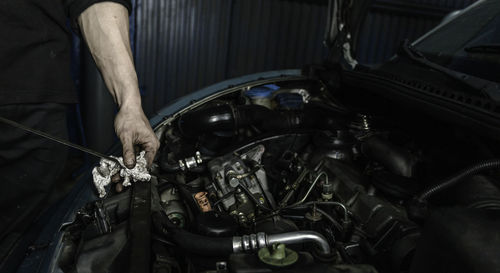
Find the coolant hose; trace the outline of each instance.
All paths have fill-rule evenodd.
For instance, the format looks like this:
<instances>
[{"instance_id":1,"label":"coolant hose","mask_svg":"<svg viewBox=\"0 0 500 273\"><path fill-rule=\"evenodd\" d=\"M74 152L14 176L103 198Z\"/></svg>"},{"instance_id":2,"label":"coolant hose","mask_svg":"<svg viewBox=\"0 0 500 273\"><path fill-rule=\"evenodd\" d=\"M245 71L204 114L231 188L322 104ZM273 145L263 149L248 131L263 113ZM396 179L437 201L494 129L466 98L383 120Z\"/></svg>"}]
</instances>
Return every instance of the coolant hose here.
<instances>
[{"instance_id":1,"label":"coolant hose","mask_svg":"<svg viewBox=\"0 0 500 273\"><path fill-rule=\"evenodd\" d=\"M245 235L240 237L236 236L232 238L233 252L244 252L253 251L279 243L290 244L314 243L322 255L327 255L331 254L331 248L324 236L314 231L294 231L292 232L273 234L267 234L263 232L260 232L256 234Z\"/></svg>"},{"instance_id":2,"label":"coolant hose","mask_svg":"<svg viewBox=\"0 0 500 273\"><path fill-rule=\"evenodd\" d=\"M233 253L233 246L231 237L210 237L196 234L177 228L175 229L169 229L171 234L170 239L183 249L189 252L194 253L205 256L221 256L228 255Z\"/></svg>"},{"instance_id":3,"label":"coolant hose","mask_svg":"<svg viewBox=\"0 0 500 273\"><path fill-rule=\"evenodd\" d=\"M418 195L417 199L420 201L424 201L433 195L442 191L462 181L463 179L475 174L488 170L500 168L500 159L493 159L486 161L482 162L469 167L465 169L445 180L425 190L420 194Z\"/></svg>"},{"instance_id":4,"label":"coolant hose","mask_svg":"<svg viewBox=\"0 0 500 273\"><path fill-rule=\"evenodd\" d=\"M189 252L205 256L222 256L231 254L233 251L232 237L225 237L221 238L215 237L211 237L195 234L178 227L169 220L167 216L159 212L155 212L152 216L153 220L153 224L156 231L164 235L182 249Z\"/></svg>"},{"instance_id":5,"label":"coolant hose","mask_svg":"<svg viewBox=\"0 0 500 273\"><path fill-rule=\"evenodd\" d=\"M277 243L281 243L291 245L291 244L314 243L317 247L321 254L327 255L331 253L330 247L325 237L317 232L311 231L297 231L285 233L273 234L266 234L262 232L241 236L217 238L219 237L211 237L194 234L184 230L178 229L169 229L171 233L171 240L183 249L190 252L206 256L221 256L235 253L256 251L262 248L270 246Z\"/></svg>"},{"instance_id":6,"label":"coolant hose","mask_svg":"<svg viewBox=\"0 0 500 273\"><path fill-rule=\"evenodd\" d=\"M248 235L231 237L211 237L195 234L182 229L172 224L168 218L164 217L158 213L153 215L153 220L155 223L155 228L168 237L181 248L192 253L207 256L221 256L228 255L232 253L255 251L261 248L268 247L276 243L292 244L307 243L314 243L318 248L321 254L329 255L331 252L328 242L324 236L314 231L299 231L269 235L262 232ZM163 229L166 225L167 230Z\"/></svg>"}]
</instances>

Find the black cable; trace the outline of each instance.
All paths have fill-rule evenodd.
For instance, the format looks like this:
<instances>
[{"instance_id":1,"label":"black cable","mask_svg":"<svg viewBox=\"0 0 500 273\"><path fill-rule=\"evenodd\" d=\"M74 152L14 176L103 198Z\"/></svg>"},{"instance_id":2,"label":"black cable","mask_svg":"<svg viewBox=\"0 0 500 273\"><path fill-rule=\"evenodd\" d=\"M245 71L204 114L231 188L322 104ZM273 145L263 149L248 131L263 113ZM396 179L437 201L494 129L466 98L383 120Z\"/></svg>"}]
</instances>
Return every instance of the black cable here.
<instances>
[{"instance_id":1,"label":"black cable","mask_svg":"<svg viewBox=\"0 0 500 273\"><path fill-rule=\"evenodd\" d=\"M321 209L317 208L315 208L316 211L320 213L331 222L334 227L341 233L343 232L343 227L331 216L326 212Z\"/></svg>"},{"instance_id":2,"label":"black cable","mask_svg":"<svg viewBox=\"0 0 500 273\"><path fill-rule=\"evenodd\" d=\"M462 181L463 179L475 174L488 170L500 168L500 159L493 159L491 160L485 161L471 166L435 185L434 185L420 193L417 198L420 201L424 201L433 195L442 191Z\"/></svg>"},{"instance_id":3,"label":"black cable","mask_svg":"<svg viewBox=\"0 0 500 273\"><path fill-rule=\"evenodd\" d=\"M234 190L232 191L231 191L225 194L218 200L213 204L213 207L215 207L227 198L234 194Z\"/></svg>"}]
</instances>

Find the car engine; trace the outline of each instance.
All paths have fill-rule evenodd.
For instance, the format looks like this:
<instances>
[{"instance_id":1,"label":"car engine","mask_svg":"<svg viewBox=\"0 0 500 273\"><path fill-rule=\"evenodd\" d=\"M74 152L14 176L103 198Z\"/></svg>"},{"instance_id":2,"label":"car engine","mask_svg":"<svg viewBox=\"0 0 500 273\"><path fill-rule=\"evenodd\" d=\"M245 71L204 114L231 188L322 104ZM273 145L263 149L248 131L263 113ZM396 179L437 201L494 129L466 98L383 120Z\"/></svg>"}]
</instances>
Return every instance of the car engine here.
<instances>
[{"instance_id":1,"label":"car engine","mask_svg":"<svg viewBox=\"0 0 500 273\"><path fill-rule=\"evenodd\" d=\"M91 202L77 212L74 221L64 226L63 243L57 264L63 272L375 272L417 272L415 268L431 260L425 254L427 233L448 236L457 228L438 229L455 220L429 216L440 208L492 210L500 209L500 195L494 170L500 163L491 159L494 152L484 139L455 126L387 102L380 98L364 98L371 103L359 103L359 91L332 90L318 80L299 78L236 87L215 97L200 101L165 119L155 130L162 144L152 169L150 182L137 182L123 190L119 183L110 185L106 198ZM450 238L458 248L467 240L467 234ZM473 163L486 160L478 165Z\"/></svg>"}]
</instances>

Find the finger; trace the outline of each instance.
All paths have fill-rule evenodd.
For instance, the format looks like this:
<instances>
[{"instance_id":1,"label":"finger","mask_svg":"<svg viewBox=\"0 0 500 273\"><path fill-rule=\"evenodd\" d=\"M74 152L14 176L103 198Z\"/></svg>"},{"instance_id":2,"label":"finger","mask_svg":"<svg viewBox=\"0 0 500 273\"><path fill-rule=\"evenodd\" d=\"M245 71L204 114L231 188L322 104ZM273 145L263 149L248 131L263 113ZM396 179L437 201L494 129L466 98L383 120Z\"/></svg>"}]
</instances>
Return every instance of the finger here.
<instances>
[{"instance_id":1,"label":"finger","mask_svg":"<svg viewBox=\"0 0 500 273\"><path fill-rule=\"evenodd\" d=\"M116 174L112 176L111 180L113 183L117 183L120 182L121 178L119 173L116 173Z\"/></svg>"},{"instance_id":2,"label":"finger","mask_svg":"<svg viewBox=\"0 0 500 273\"><path fill-rule=\"evenodd\" d=\"M154 148L150 147L145 147L145 149L144 149L146 153L145 152L145 157L147 164L148 169L150 167L151 167L153 161L155 157L156 151Z\"/></svg>"},{"instance_id":3,"label":"finger","mask_svg":"<svg viewBox=\"0 0 500 273\"><path fill-rule=\"evenodd\" d=\"M123 186L121 183L117 183L119 184L116 184L115 188L116 192L122 192L124 187Z\"/></svg>"},{"instance_id":4,"label":"finger","mask_svg":"<svg viewBox=\"0 0 500 273\"><path fill-rule=\"evenodd\" d=\"M147 151L146 149L145 157L147 164L147 168L150 168L155 157L156 151Z\"/></svg>"},{"instance_id":5,"label":"finger","mask_svg":"<svg viewBox=\"0 0 500 273\"><path fill-rule=\"evenodd\" d=\"M122 139L123 151L123 156L124 164L127 168L131 169L134 168L135 164L135 158L134 147L132 139L128 137L126 137Z\"/></svg>"},{"instance_id":6,"label":"finger","mask_svg":"<svg viewBox=\"0 0 500 273\"><path fill-rule=\"evenodd\" d=\"M145 157L147 164L147 168L151 167L152 163L153 162L157 151L159 147L159 143L156 137L154 138L150 138L149 141L143 144L144 150L146 153L145 152Z\"/></svg>"}]
</instances>

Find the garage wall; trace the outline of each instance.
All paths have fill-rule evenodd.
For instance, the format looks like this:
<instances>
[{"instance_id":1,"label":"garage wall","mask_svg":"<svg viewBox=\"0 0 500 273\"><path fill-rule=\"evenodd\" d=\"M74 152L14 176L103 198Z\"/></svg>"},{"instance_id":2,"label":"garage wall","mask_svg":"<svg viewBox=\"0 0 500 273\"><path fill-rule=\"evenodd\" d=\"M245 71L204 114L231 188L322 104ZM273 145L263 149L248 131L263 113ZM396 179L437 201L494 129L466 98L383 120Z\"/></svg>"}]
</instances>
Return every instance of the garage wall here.
<instances>
[{"instance_id":1,"label":"garage wall","mask_svg":"<svg viewBox=\"0 0 500 273\"><path fill-rule=\"evenodd\" d=\"M149 116L166 104L179 97L221 80L251 73L276 69L297 68L309 63L320 63L328 52L322 44L326 15L327 0L135 0L135 47L136 63L145 110ZM361 30L361 38L358 43L358 59L363 63L371 64L381 62L393 55L399 42L405 38L415 39L439 23L442 17L452 11L469 5L475 0L374 0Z\"/></svg>"},{"instance_id":2,"label":"garage wall","mask_svg":"<svg viewBox=\"0 0 500 273\"><path fill-rule=\"evenodd\" d=\"M167 103L180 96L225 79L256 72L277 69L298 67L305 63L321 62L327 52L322 43L326 18L325 7L328 1L259 0L136 0L136 63L146 112L149 116Z\"/></svg>"}]
</instances>

